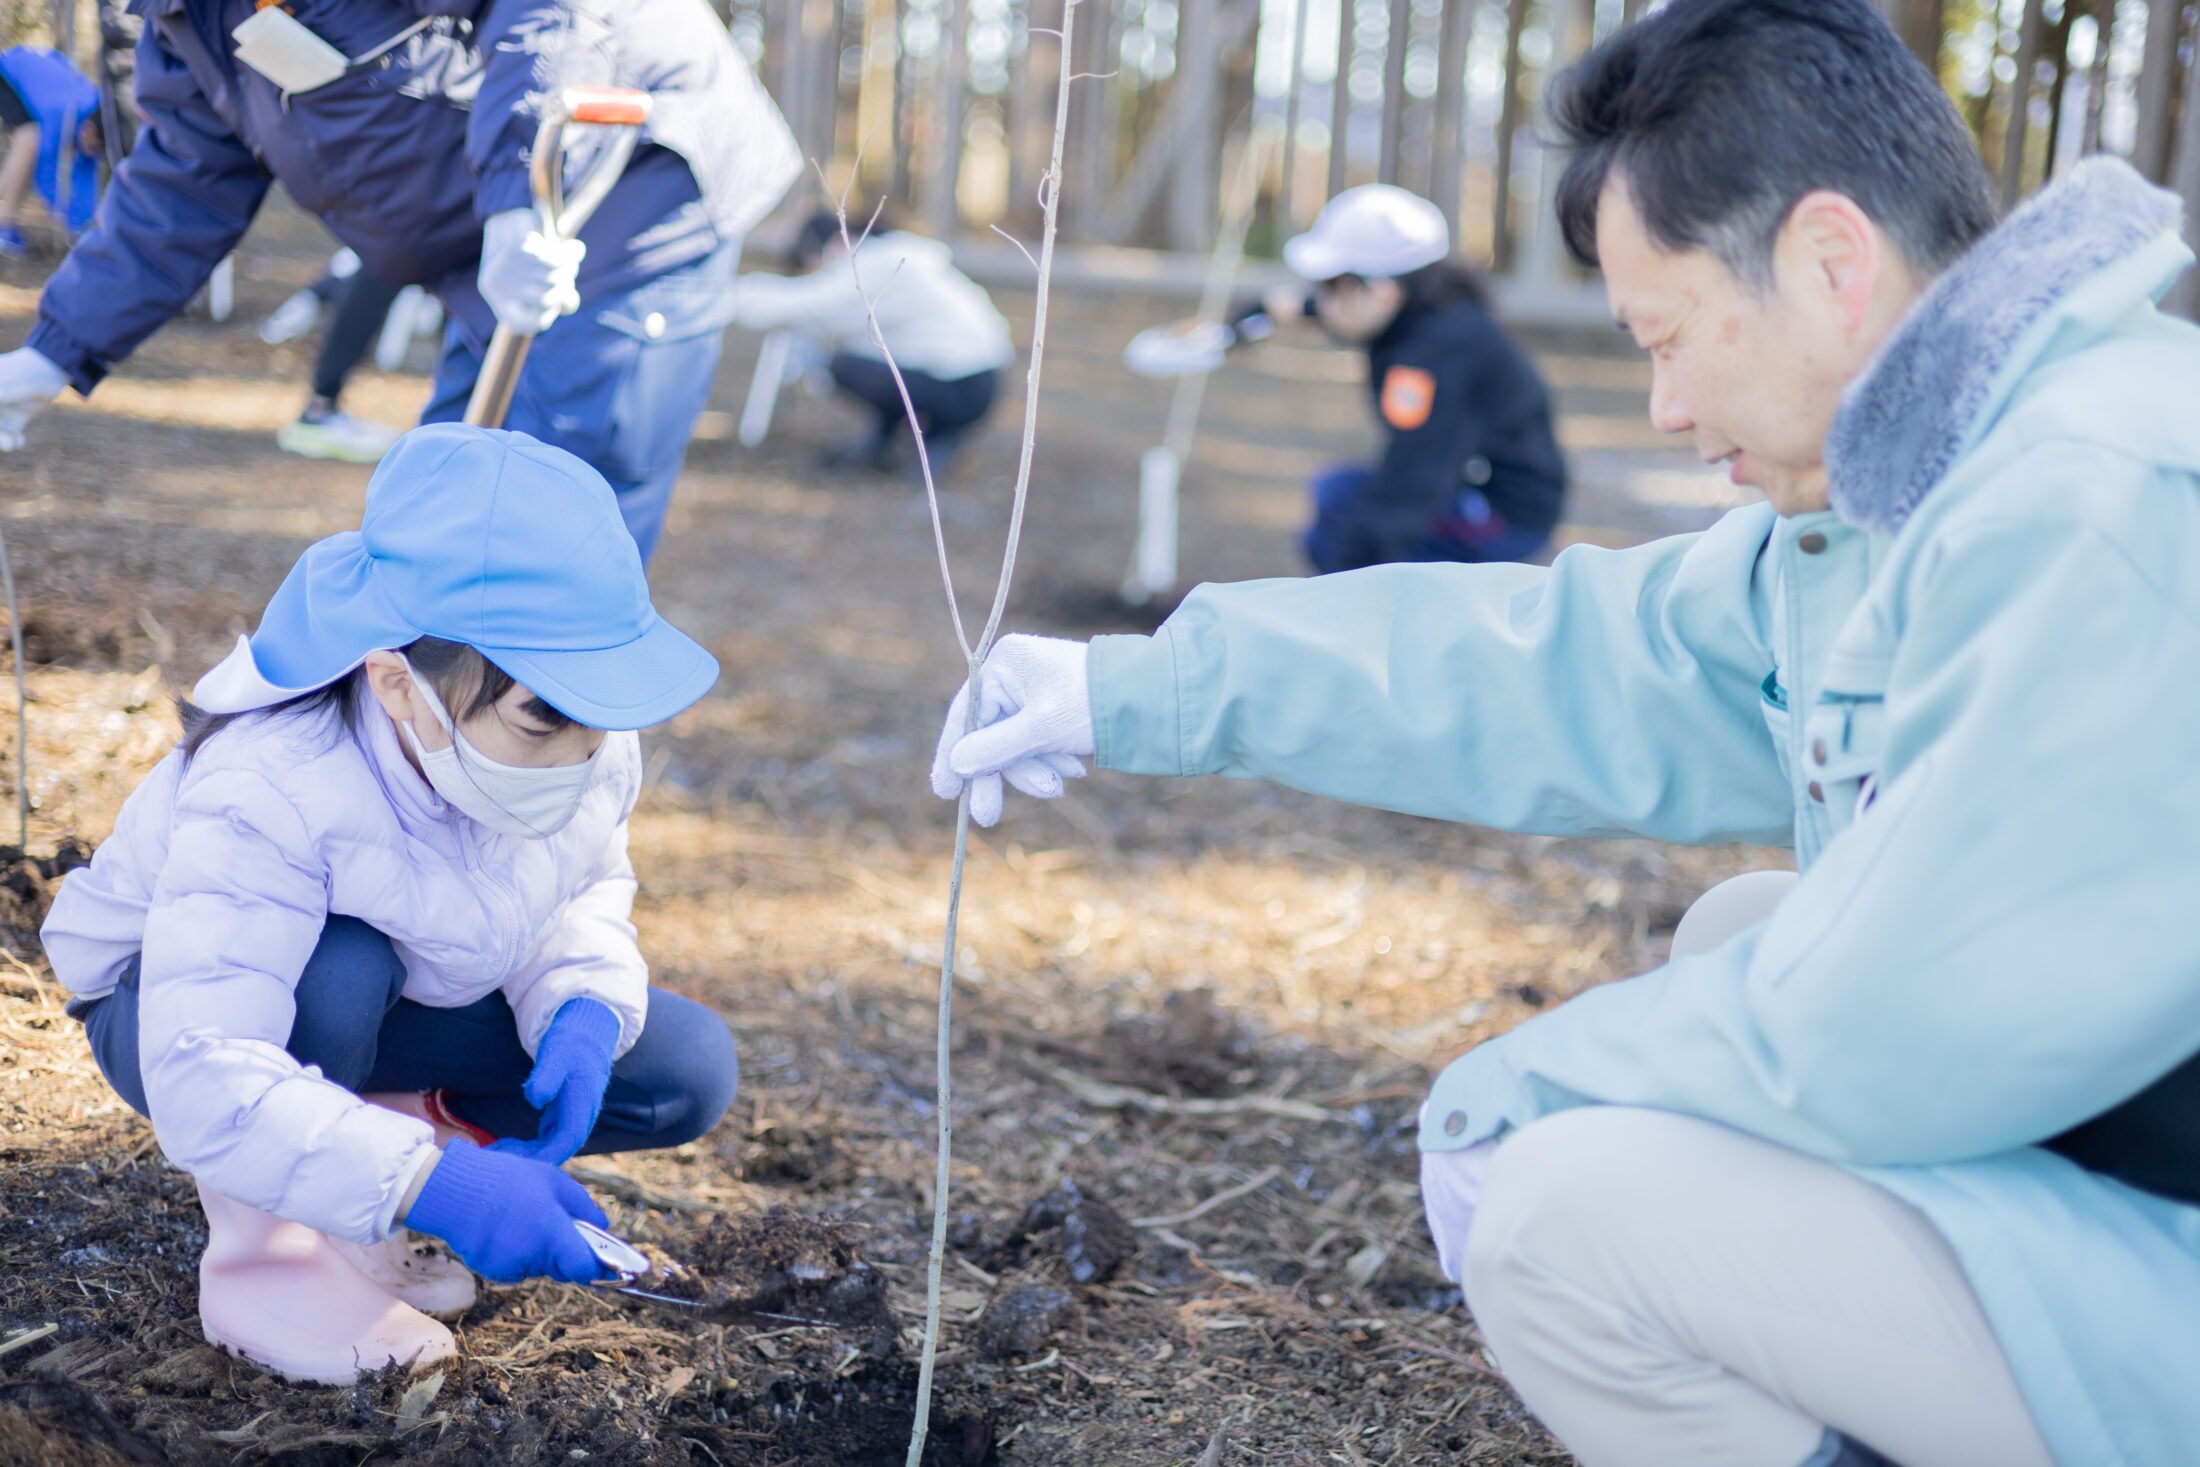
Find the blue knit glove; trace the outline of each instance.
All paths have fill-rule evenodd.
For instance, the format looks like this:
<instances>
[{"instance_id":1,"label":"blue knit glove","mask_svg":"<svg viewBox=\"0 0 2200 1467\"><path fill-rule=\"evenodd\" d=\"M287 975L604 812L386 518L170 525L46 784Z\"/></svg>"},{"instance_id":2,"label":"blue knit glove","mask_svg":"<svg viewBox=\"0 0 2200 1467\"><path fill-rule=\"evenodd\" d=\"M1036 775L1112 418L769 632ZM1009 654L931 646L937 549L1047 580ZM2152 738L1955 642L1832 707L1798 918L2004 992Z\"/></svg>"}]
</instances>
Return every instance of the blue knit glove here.
<instances>
[{"instance_id":1,"label":"blue knit glove","mask_svg":"<svg viewBox=\"0 0 2200 1467\"><path fill-rule=\"evenodd\" d=\"M621 1023L614 1011L600 1001L584 997L567 1000L557 1011L538 1044L533 1068L522 1089L524 1100L542 1112L536 1140L509 1138L496 1142L493 1148L557 1165L574 1156L589 1137L600 1114L611 1073L614 1051L621 1033Z\"/></svg>"},{"instance_id":2,"label":"blue knit glove","mask_svg":"<svg viewBox=\"0 0 2200 1467\"><path fill-rule=\"evenodd\" d=\"M573 1225L579 1220L606 1227L608 1219L582 1186L550 1164L454 1141L446 1146L403 1221L407 1227L443 1238L469 1268L495 1282L510 1283L542 1275L570 1283L591 1283L609 1273Z\"/></svg>"}]
</instances>

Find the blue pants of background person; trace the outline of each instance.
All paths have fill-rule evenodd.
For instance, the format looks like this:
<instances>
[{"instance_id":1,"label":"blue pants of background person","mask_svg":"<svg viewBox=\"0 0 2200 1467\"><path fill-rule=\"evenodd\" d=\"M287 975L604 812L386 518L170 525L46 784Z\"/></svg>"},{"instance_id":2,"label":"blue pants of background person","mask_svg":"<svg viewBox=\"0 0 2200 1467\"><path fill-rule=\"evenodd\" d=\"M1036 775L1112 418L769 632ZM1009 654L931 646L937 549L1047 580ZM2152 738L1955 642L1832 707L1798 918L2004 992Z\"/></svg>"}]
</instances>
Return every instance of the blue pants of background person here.
<instances>
[{"instance_id":1,"label":"blue pants of background person","mask_svg":"<svg viewBox=\"0 0 2200 1467\"><path fill-rule=\"evenodd\" d=\"M403 999L404 970L387 936L355 918L330 916L295 989L296 1015L286 1049L301 1064L317 1066L326 1078L356 1093L445 1091L456 1116L499 1137L534 1138L541 1116L519 1094L533 1063L520 1043L512 1010L499 993L458 1008L434 1008ZM643 1035L614 1065L602 1113L582 1153L656 1149L695 1140L714 1125L735 1097L738 1070L731 1033L724 1021L700 1005L652 986ZM116 1093L141 1114L148 1113L140 1070L137 962L131 961L116 991L72 1010L83 1020L93 1056Z\"/></svg>"},{"instance_id":2,"label":"blue pants of background person","mask_svg":"<svg viewBox=\"0 0 2200 1467\"><path fill-rule=\"evenodd\" d=\"M1523 561L1539 553L1549 541L1550 532L1516 529L1499 516L1479 490L1462 484L1456 511L1405 559L1417 562L1460 562L1473 563ZM1303 551L1316 574L1329 574L1346 569L1345 536L1357 513L1357 504L1374 478L1374 470L1362 465L1338 465L1317 476L1310 485L1316 516L1302 538Z\"/></svg>"},{"instance_id":3,"label":"blue pants of background person","mask_svg":"<svg viewBox=\"0 0 2200 1467\"><path fill-rule=\"evenodd\" d=\"M890 368L879 358L844 351L835 353L828 362L828 372L835 384L870 407L876 417L872 445L880 451L893 442L913 405L919 426L926 436L928 454L936 459L944 452L953 452L963 434L983 420L995 402L999 373L989 370L947 380L905 367L901 373L910 397L906 405Z\"/></svg>"},{"instance_id":4,"label":"blue pants of background person","mask_svg":"<svg viewBox=\"0 0 2200 1467\"><path fill-rule=\"evenodd\" d=\"M532 342L503 425L573 453L601 472L616 492L624 520L646 562L657 542L689 439L709 393L720 355L740 251L737 243L608 299L595 301L556 322ZM460 421L480 370L482 355L455 323L448 327L422 423Z\"/></svg>"}]
</instances>

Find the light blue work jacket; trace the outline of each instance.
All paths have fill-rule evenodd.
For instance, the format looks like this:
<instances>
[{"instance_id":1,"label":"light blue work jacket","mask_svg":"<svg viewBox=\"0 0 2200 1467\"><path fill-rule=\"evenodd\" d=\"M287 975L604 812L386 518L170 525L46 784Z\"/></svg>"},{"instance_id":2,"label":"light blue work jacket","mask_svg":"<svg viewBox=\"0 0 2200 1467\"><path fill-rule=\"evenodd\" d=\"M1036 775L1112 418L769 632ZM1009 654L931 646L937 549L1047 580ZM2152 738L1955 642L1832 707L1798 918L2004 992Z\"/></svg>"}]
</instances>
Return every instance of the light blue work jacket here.
<instances>
[{"instance_id":1,"label":"light blue work jacket","mask_svg":"<svg viewBox=\"0 0 2200 1467\"><path fill-rule=\"evenodd\" d=\"M2035 1144L2124 1101L2200 1049L2200 333L2152 304L2188 264L2173 202L2118 163L2093 162L2033 201L1938 279L1845 399L1827 449L1836 511L1781 520L1764 506L1736 511L1705 532L1620 551L1574 547L1549 567L1416 565L1198 590L1156 636L1099 638L1089 660L1099 763L1123 771L1263 778L1373 806L1515 830L1794 845L1805 876L1772 919L1715 951L1591 991L1456 1060L1432 1089L1421 1145L1459 1149L1573 1105L1615 1102L1699 1115L1854 1168L1921 1209L1955 1247L2062 1467L2189 1467L2200 1460L2200 1212L2091 1173Z\"/></svg>"}]
</instances>

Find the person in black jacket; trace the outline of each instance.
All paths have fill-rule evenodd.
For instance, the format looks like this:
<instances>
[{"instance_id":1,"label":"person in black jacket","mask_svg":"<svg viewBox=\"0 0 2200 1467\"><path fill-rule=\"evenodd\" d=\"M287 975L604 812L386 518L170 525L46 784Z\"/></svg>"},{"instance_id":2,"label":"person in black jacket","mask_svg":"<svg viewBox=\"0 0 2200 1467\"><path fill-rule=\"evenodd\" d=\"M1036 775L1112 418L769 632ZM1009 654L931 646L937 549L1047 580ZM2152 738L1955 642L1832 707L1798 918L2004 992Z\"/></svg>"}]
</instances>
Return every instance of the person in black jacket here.
<instances>
[{"instance_id":1,"label":"person in black jacket","mask_svg":"<svg viewBox=\"0 0 2200 1467\"><path fill-rule=\"evenodd\" d=\"M1315 516L1301 543L1317 575L1399 561L1511 561L1532 558L1545 547L1562 514L1567 471L1552 428L1547 388L1524 353L1494 321L1478 274L1450 254L1449 227L1438 207L1398 187L1377 184L1346 190L1326 205L1310 231L1285 243L1284 260L1294 273L1314 283L1302 309L1341 342L1366 347L1371 389L1386 439L1377 463L1334 467L1312 483Z\"/></svg>"}]
</instances>

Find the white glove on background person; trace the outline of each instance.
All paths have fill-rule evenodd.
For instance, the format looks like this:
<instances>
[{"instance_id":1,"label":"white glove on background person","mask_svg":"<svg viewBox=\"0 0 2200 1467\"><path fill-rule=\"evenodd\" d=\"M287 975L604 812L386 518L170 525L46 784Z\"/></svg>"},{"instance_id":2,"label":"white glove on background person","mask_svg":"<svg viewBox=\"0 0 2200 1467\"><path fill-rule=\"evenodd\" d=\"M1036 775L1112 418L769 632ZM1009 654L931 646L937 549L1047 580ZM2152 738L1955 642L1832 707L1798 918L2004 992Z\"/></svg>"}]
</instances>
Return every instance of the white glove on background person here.
<instances>
[{"instance_id":1,"label":"white glove on background person","mask_svg":"<svg viewBox=\"0 0 2200 1467\"><path fill-rule=\"evenodd\" d=\"M978 676L978 728L967 732L970 684L956 693L942 730L931 773L932 788L941 799L956 799L970 781L972 819L982 826L994 826L1003 810L1003 780L1034 798L1053 799L1064 793L1064 780L1086 774L1080 757L1094 754L1095 737L1086 678L1087 643L1025 635L1008 635L994 644Z\"/></svg>"},{"instance_id":2,"label":"white glove on background person","mask_svg":"<svg viewBox=\"0 0 2200 1467\"><path fill-rule=\"evenodd\" d=\"M538 231L535 210L525 207L494 213L484 223L482 252L477 287L501 324L522 335L541 334L560 317L578 310L577 273L586 251L580 240L556 240Z\"/></svg>"},{"instance_id":3,"label":"white glove on background person","mask_svg":"<svg viewBox=\"0 0 2200 1467\"><path fill-rule=\"evenodd\" d=\"M41 353L25 346L0 355L0 451L13 452L21 449L25 442L25 428L30 419L45 408L69 381L65 373Z\"/></svg>"}]
</instances>

